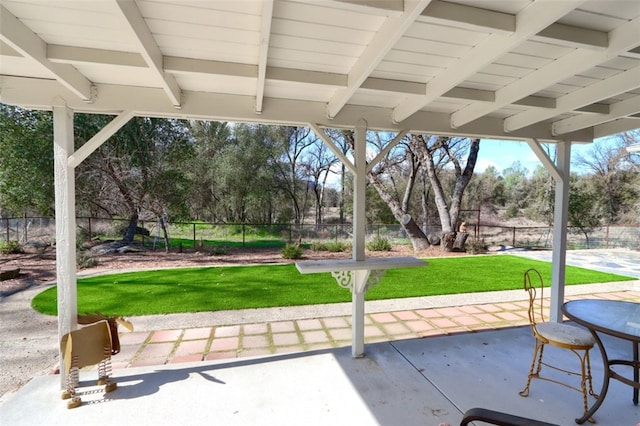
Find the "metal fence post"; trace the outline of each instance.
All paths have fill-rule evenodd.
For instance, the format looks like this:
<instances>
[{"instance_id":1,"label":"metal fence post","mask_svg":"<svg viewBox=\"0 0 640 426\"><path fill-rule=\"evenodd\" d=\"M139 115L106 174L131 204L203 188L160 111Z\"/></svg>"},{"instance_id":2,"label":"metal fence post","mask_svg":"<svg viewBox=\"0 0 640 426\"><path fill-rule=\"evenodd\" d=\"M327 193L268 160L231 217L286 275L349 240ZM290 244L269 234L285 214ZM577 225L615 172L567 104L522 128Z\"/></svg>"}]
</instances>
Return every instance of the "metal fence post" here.
<instances>
[{"instance_id":1,"label":"metal fence post","mask_svg":"<svg viewBox=\"0 0 640 426\"><path fill-rule=\"evenodd\" d=\"M28 242L27 227L28 229L27 222L27 213L25 212L24 214L23 229L24 242L25 244Z\"/></svg>"}]
</instances>

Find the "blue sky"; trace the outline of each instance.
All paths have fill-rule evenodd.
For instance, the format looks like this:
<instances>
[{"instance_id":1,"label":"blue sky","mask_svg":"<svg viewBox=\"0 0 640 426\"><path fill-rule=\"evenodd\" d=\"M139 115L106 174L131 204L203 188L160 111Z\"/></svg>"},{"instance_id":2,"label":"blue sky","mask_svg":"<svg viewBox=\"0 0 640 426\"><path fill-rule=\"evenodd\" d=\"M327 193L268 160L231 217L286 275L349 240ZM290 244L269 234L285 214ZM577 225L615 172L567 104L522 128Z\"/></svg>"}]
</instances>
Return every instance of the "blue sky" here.
<instances>
[{"instance_id":1,"label":"blue sky","mask_svg":"<svg viewBox=\"0 0 640 426\"><path fill-rule=\"evenodd\" d=\"M495 140L482 140L480 146L479 154L475 169L475 173L483 173L488 166L492 165L500 172L510 167L517 161L530 172L533 172L540 163L537 157L526 142ZM591 144L572 144L572 164L577 152L586 156L591 148Z\"/></svg>"}]
</instances>

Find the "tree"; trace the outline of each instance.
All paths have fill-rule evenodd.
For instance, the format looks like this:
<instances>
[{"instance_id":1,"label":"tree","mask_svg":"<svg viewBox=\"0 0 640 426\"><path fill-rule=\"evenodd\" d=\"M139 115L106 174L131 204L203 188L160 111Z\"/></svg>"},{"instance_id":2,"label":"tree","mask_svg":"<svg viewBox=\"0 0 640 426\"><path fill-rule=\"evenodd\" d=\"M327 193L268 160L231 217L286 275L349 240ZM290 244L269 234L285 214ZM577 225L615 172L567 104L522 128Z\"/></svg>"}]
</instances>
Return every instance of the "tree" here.
<instances>
[{"instance_id":1,"label":"tree","mask_svg":"<svg viewBox=\"0 0 640 426\"><path fill-rule=\"evenodd\" d=\"M470 140L461 138L439 137L434 136L427 138L421 135L412 135L410 142L415 151L423 155L422 161L433 190L443 233L456 232L464 192L472 177L478 155L481 140L477 139ZM455 181L449 204L437 170L439 166L443 162L447 162L453 166ZM466 163L463 167L463 158L466 153Z\"/></svg>"},{"instance_id":2,"label":"tree","mask_svg":"<svg viewBox=\"0 0 640 426\"><path fill-rule=\"evenodd\" d=\"M308 146L307 152L302 164L303 168L306 172L307 179L311 184L315 198L315 224L323 224L323 213L324 199L327 180L332 166L338 161L337 157L333 154L321 139L313 138L313 144Z\"/></svg>"},{"instance_id":3,"label":"tree","mask_svg":"<svg viewBox=\"0 0 640 426\"><path fill-rule=\"evenodd\" d=\"M20 108L0 104L0 214L16 215L30 213L52 215L54 210L53 147L53 127L52 114L49 112L25 110Z\"/></svg>"},{"instance_id":4,"label":"tree","mask_svg":"<svg viewBox=\"0 0 640 426\"><path fill-rule=\"evenodd\" d=\"M593 228L599 226L602 217L601 213L598 209L598 206L593 203L594 193L589 187L585 180L581 180L574 173L571 177L569 198L568 211L568 221L571 226L576 227L584 234L586 241L587 248L589 248L589 234Z\"/></svg>"},{"instance_id":5,"label":"tree","mask_svg":"<svg viewBox=\"0 0 640 426\"><path fill-rule=\"evenodd\" d=\"M514 217L518 215L520 209L524 207L526 201L529 188L528 185L528 170L522 166L520 162L516 161L511 166L503 171L505 197L507 210L506 217Z\"/></svg>"},{"instance_id":6,"label":"tree","mask_svg":"<svg viewBox=\"0 0 640 426\"><path fill-rule=\"evenodd\" d=\"M417 178L421 172L428 176L434 194L443 233L455 233L464 192L473 174L479 148L479 140L470 140L458 138L428 137L421 135L408 135L404 143L389 151L384 159L377 164L367 175L369 183L376 189L380 197L390 209L396 220L400 223L412 242L414 250L426 249L430 244L427 237L411 213L415 199L413 195ZM447 196L439 174L447 163L453 166L453 188L451 189L450 204L446 200ZM346 141L353 148L354 140L352 131L342 131ZM384 143L377 134L374 138L374 145L381 149ZM462 162L465 154L469 154L463 168ZM404 178L404 183L400 185L398 177Z\"/></svg>"},{"instance_id":7,"label":"tree","mask_svg":"<svg viewBox=\"0 0 640 426\"><path fill-rule=\"evenodd\" d=\"M410 213L411 207L411 197L421 164L421 161L410 143L398 145L398 149L391 150L387 156L368 173L368 181L376 190L379 196L385 203L395 218L401 225L411 240L414 250L422 250L429 247L429 242L426 235L416 221L415 216ZM405 179L403 192L397 178L404 175ZM383 143L376 134L376 144L379 150L383 148Z\"/></svg>"},{"instance_id":8,"label":"tree","mask_svg":"<svg viewBox=\"0 0 640 426\"><path fill-rule=\"evenodd\" d=\"M129 218L129 224L123 239L129 242L133 241L139 219L157 219L163 232L167 250L169 246L165 217L186 217L186 211L181 209L189 198L189 184L184 174L185 166L192 157L190 138L184 121L135 117L95 151L78 167L77 175L79 202L96 207L110 216L123 216ZM77 114L74 122L77 148L88 140L112 118L106 116Z\"/></svg>"},{"instance_id":9,"label":"tree","mask_svg":"<svg viewBox=\"0 0 640 426\"><path fill-rule=\"evenodd\" d=\"M629 132L611 140L606 141L600 140L594 142L587 155L577 155L574 164L590 172L595 196L593 201L602 207L605 221L610 224L617 223L630 211L634 209L634 201L639 197L638 171L630 166L629 159L634 160L625 149L637 138L638 132Z\"/></svg>"},{"instance_id":10,"label":"tree","mask_svg":"<svg viewBox=\"0 0 640 426\"><path fill-rule=\"evenodd\" d=\"M282 157L280 161L274 163L275 169L277 171L281 189L289 196L293 210L293 219L295 224L303 223L310 186L301 161L305 152L318 141L313 137L312 138L310 129L303 127L287 127L281 126L272 129L274 136L274 140L279 143L281 147Z\"/></svg>"},{"instance_id":11,"label":"tree","mask_svg":"<svg viewBox=\"0 0 640 426\"><path fill-rule=\"evenodd\" d=\"M220 188L221 176L217 165L222 161L223 153L227 144L232 144L232 126L225 122L193 121L189 125L193 141L195 154L191 165L187 171L194 189L191 200L190 207L191 218L201 219L213 222L225 221L221 207L222 202Z\"/></svg>"}]
</instances>

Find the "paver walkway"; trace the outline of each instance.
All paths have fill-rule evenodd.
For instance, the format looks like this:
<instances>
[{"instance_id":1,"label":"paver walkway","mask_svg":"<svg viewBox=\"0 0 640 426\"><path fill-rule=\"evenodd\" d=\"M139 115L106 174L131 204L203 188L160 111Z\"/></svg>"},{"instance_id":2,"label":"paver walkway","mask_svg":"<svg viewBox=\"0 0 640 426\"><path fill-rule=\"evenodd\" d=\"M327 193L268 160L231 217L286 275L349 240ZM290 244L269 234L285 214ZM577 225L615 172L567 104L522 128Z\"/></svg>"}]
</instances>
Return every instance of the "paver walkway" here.
<instances>
[{"instance_id":1,"label":"paver walkway","mask_svg":"<svg viewBox=\"0 0 640 426\"><path fill-rule=\"evenodd\" d=\"M137 367L175 363L239 358L341 347L351 345L351 315L342 315L316 318L277 320L249 323L125 333L121 335L122 352L113 358L113 368ZM430 336L527 325L527 300L516 300L496 303L489 303L369 313L365 315L365 343L420 338ZM640 291L628 290L568 296L567 300L582 298L601 298L640 302Z\"/></svg>"}]
</instances>

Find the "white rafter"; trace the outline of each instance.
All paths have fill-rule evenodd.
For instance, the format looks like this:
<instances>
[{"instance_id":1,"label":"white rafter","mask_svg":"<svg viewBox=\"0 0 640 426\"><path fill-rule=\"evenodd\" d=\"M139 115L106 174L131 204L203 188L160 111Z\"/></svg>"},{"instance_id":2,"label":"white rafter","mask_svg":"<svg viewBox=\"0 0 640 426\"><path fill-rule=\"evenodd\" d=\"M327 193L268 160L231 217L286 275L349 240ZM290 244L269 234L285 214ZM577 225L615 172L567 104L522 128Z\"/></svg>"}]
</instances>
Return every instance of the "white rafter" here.
<instances>
[{"instance_id":1,"label":"white rafter","mask_svg":"<svg viewBox=\"0 0 640 426\"><path fill-rule=\"evenodd\" d=\"M395 108L393 114L393 121L400 123L469 77L482 69L511 49L550 25L580 4L583 0L563 1L538 1L530 4L516 16L516 31L511 34L497 33L489 36L448 68L435 77L427 84L425 96L413 97L404 101Z\"/></svg>"},{"instance_id":2,"label":"white rafter","mask_svg":"<svg viewBox=\"0 0 640 426\"><path fill-rule=\"evenodd\" d=\"M73 67L67 64L56 64L51 62L47 57L47 44L27 27L10 12L0 4L0 40L17 52L23 56L36 62L50 72L55 79L77 96L85 101L91 101L93 96L92 89L92 83L83 75Z\"/></svg>"},{"instance_id":3,"label":"white rafter","mask_svg":"<svg viewBox=\"0 0 640 426\"><path fill-rule=\"evenodd\" d=\"M452 114L451 123L453 127L460 127L476 119L501 108L506 105L595 66L608 60L613 56L637 46L640 42L638 35L638 28L640 28L640 19L636 18L613 30L609 35L609 48L603 51L583 50L578 49L542 68L497 91L495 102L482 104L476 103L468 106Z\"/></svg>"},{"instance_id":4,"label":"white rafter","mask_svg":"<svg viewBox=\"0 0 640 426\"><path fill-rule=\"evenodd\" d=\"M116 0L117 9L121 12L131 30L140 49L140 53L151 70L156 74L161 85L174 107L180 107L181 103L180 89L173 75L165 73L163 67L163 56L155 40L135 2L126 0Z\"/></svg>"},{"instance_id":5,"label":"white rafter","mask_svg":"<svg viewBox=\"0 0 640 426\"><path fill-rule=\"evenodd\" d=\"M391 16L386 19L383 25L370 42L351 69L348 75L348 83L347 87L338 91L329 101L327 107L327 114L329 118L334 118L385 56L392 49L408 28L422 12L431 0L426 0L412 1L406 0L404 11L399 17Z\"/></svg>"},{"instance_id":6,"label":"white rafter","mask_svg":"<svg viewBox=\"0 0 640 426\"><path fill-rule=\"evenodd\" d=\"M258 75L256 91L256 113L260 114L262 111L262 107L264 95L264 90L266 75L269 44L273 11L273 0L263 0L261 29L258 64Z\"/></svg>"},{"instance_id":7,"label":"white rafter","mask_svg":"<svg viewBox=\"0 0 640 426\"><path fill-rule=\"evenodd\" d=\"M504 124L504 128L507 133L553 117L566 112L578 109L585 106L627 91L633 90L640 87L640 71L637 67L626 71L619 74L563 96L556 100L556 108L532 108L505 119Z\"/></svg>"},{"instance_id":8,"label":"white rafter","mask_svg":"<svg viewBox=\"0 0 640 426\"><path fill-rule=\"evenodd\" d=\"M598 114L593 114L581 116L577 116L554 122L552 126L552 133L555 135L561 135L589 127L615 120L624 117L640 113L640 96L636 96L610 105L610 113L602 115Z\"/></svg>"}]
</instances>

